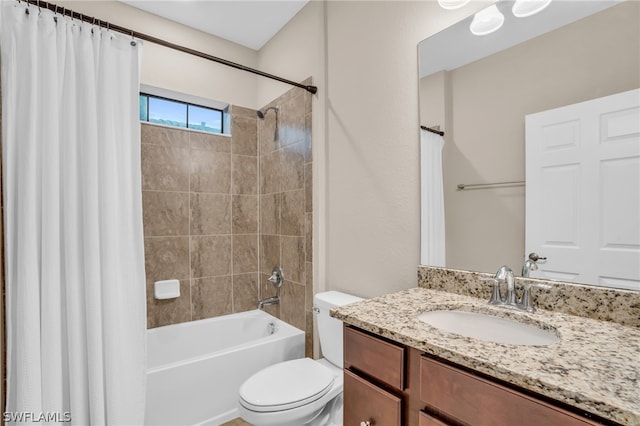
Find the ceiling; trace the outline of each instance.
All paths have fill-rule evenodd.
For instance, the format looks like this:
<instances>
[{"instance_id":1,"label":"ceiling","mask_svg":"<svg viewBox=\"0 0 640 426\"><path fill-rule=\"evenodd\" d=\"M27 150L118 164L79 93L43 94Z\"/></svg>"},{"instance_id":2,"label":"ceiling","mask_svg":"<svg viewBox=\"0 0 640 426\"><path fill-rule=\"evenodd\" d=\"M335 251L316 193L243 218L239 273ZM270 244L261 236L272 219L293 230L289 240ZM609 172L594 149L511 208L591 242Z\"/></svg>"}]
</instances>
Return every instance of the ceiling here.
<instances>
[{"instance_id":1,"label":"ceiling","mask_svg":"<svg viewBox=\"0 0 640 426\"><path fill-rule=\"evenodd\" d=\"M239 44L258 51L306 5L309 0L161 0L119 0L132 6L162 17Z\"/></svg>"},{"instance_id":2,"label":"ceiling","mask_svg":"<svg viewBox=\"0 0 640 426\"><path fill-rule=\"evenodd\" d=\"M502 0L496 3L505 17L503 26L497 32L483 36L474 36L469 29L473 15L448 28L422 41L419 45L419 62L420 78L427 76L442 70L451 70L467 64L545 33L595 13L619 3L622 0L592 0L588 1L576 0L553 0L548 7L541 12L533 16L525 18L515 18L511 12L513 0Z\"/></svg>"}]
</instances>

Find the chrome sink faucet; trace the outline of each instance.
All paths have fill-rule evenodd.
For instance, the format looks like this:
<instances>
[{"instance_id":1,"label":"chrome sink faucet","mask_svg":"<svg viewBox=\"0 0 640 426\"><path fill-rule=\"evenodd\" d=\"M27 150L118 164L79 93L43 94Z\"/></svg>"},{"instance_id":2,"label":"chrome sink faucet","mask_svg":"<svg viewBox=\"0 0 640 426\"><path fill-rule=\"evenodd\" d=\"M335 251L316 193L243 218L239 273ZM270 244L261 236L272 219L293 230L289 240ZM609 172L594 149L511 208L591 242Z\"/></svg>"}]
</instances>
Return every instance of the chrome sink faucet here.
<instances>
[{"instance_id":1,"label":"chrome sink faucet","mask_svg":"<svg viewBox=\"0 0 640 426\"><path fill-rule=\"evenodd\" d=\"M518 300L515 287L515 278L511 269L507 265L502 265L493 278L481 278L481 280L493 282L493 288L491 297L488 303L492 305L504 306L508 308L517 309L529 312L535 312L535 307L532 302L531 297L531 288L535 287L548 289L552 286L540 283L525 283L522 298ZM506 282L506 294L503 300L500 289L500 283Z\"/></svg>"},{"instance_id":2,"label":"chrome sink faucet","mask_svg":"<svg viewBox=\"0 0 640 426\"><path fill-rule=\"evenodd\" d=\"M503 304L510 306L515 306L517 303L517 299L515 289L515 279L512 271L507 265L502 265L495 275L495 279L505 282L507 286L505 300L504 298Z\"/></svg>"}]
</instances>

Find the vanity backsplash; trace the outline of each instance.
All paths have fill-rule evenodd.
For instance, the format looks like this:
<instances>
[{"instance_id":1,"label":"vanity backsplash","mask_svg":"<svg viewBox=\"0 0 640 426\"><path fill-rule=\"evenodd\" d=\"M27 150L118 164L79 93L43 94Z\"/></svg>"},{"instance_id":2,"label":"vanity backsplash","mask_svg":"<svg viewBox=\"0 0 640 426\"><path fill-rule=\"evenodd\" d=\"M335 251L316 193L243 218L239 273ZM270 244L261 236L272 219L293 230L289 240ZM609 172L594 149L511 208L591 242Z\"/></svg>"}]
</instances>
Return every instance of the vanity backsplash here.
<instances>
[{"instance_id":1,"label":"vanity backsplash","mask_svg":"<svg viewBox=\"0 0 640 426\"><path fill-rule=\"evenodd\" d=\"M610 321L624 325L640 328L640 292L577 284L565 282L516 277L515 283L519 293L526 283L541 283L550 285L551 289L544 289L536 288L532 290L532 297L536 306L541 309L600 320ZM427 289L437 290L489 300L493 282L480 280L480 278L490 278L494 275L490 273L482 273L445 268L420 265L418 269L418 286Z\"/></svg>"}]
</instances>

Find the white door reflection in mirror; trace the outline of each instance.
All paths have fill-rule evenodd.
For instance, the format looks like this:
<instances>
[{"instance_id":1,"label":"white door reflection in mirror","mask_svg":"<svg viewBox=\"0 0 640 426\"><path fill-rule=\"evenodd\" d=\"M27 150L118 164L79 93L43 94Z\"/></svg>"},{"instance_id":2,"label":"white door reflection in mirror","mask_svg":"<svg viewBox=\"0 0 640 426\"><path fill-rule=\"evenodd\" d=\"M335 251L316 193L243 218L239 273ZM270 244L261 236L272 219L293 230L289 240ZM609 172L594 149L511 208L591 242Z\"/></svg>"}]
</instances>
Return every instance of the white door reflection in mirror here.
<instances>
[{"instance_id":1,"label":"white door reflection in mirror","mask_svg":"<svg viewBox=\"0 0 640 426\"><path fill-rule=\"evenodd\" d=\"M568 281L596 283L603 286L640 290L640 89L625 92L526 116L526 252L535 252L548 258L531 277Z\"/></svg>"}]
</instances>

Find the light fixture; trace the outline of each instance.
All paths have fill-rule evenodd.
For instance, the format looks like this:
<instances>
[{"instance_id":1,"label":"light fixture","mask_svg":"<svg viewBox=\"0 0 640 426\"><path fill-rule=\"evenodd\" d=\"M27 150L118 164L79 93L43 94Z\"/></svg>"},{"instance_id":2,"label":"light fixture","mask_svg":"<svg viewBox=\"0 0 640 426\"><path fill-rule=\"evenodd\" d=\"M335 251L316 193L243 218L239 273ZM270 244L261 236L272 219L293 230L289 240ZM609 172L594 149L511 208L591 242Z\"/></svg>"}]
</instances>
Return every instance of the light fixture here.
<instances>
[{"instance_id":1,"label":"light fixture","mask_svg":"<svg viewBox=\"0 0 640 426\"><path fill-rule=\"evenodd\" d=\"M438 0L438 4L444 9L451 10L460 8L466 5L471 0Z\"/></svg>"},{"instance_id":2,"label":"light fixture","mask_svg":"<svg viewBox=\"0 0 640 426\"><path fill-rule=\"evenodd\" d=\"M513 6L512 11L513 15L520 18L525 17L531 16L541 11L547 7L551 2L551 0L516 0Z\"/></svg>"},{"instance_id":3,"label":"light fixture","mask_svg":"<svg viewBox=\"0 0 640 426\"><path fill-rule=\"evenodd\" d=\"M470 25L470 31L475 35L481 36L489 34L498 30L504 24L504 15L500 12L495 4L475 14L471 24Z\"/></svg>"}]
</instances>

